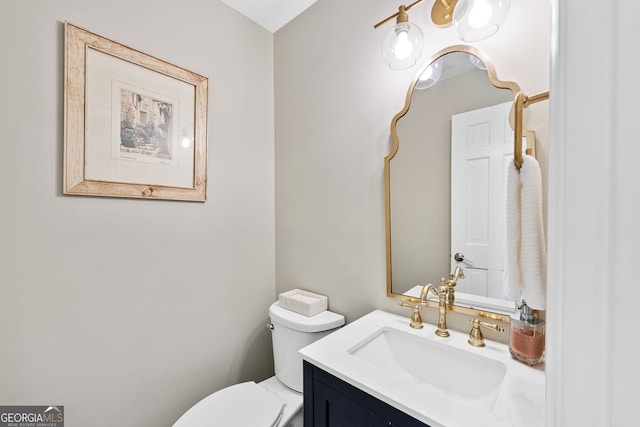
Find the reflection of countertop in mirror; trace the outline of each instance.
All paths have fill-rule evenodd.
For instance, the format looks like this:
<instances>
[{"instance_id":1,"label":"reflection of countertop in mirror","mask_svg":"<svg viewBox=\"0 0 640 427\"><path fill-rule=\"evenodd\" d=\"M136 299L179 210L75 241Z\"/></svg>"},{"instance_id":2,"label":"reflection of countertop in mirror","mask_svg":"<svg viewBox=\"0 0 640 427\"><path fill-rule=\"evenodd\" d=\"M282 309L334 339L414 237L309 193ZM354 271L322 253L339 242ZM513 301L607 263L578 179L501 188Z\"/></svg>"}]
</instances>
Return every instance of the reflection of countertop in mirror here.
<instances>
[{"instance_id":1,"label":"reflection of countertop in mirror","mask_svg":"<svg viewBox=\"0 0 640 427\"><path fill-rule=\"evenodd\" d=\"M300 352L305 360L390 405L431 426L465 427L472 426L500 426L537 427L545 424L545 388L544 365L530 367L511 358L508 346L487 340L484 348L471 347L467 342L468 334L452 331L450 338L440 338L434 335L435 325L426 324L421 330L409 328L409 318L376 310L318 341L304 348Z\"/></svg>"}]
</instances>

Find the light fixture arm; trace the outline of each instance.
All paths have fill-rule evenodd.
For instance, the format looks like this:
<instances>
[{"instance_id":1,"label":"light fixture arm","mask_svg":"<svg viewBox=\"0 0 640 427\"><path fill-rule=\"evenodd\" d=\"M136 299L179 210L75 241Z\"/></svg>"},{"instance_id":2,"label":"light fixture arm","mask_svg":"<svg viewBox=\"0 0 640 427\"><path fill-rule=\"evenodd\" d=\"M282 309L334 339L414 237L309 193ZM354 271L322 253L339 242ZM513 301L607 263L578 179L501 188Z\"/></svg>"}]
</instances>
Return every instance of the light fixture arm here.
<instances>
[{"instance_id":1,"label":"light fixture arm","mask_svg":"<svg viewBox=\"0 0 640 427\"><path fill-rule=\"evenodd\" d=\"M432 14L432 19L437 26L446 26L450 25L454 8L458 0L436 0L433 7ZM373 26L376 28L397 17L397 23L407 22L408 17L405 13L413 7L425 1L426 0L417 0L407 6L401 5L398 12L386 18Z\"/></svg>"},{"instance_id":2,"label":"light fixture arm","mask_svg":"<svg viewBox=\"0 0 640 427\"><path fill-rule=\"evenodd\" d=\"M443 6L448 14L450 14L452 13L452 9L448 1L446 0L440 0L440 2Z\"/></svg>"},{"instance_id":3,"label":"light fixture arm","mask_svg":"<svg viewBox=\"0 0 640 427\"><path fill-rule=\"evenodd\" d=\"M434 24L438 27L443 28L447 27L451 25L453 16L454 10L459 0L440 0L435 2L434 3L431 12L431 19Z\"/></svg>"},{"instance_id":4,"label":"light fixture arm","mask_svg":"<svg viewBox=\"0 0 640 427\"><path fill-rule=\"evenodd\" d=\"M373 26L376 29L387 22L397 17L397 23L406 22L408 21L408 16L406 12L415 6L423 2L425 0L416 0L416 1L407 6L401 5L398 12L388 17ZM442 1L446 3L446 0L439 0Z\"/></svg>"}]
</instances>

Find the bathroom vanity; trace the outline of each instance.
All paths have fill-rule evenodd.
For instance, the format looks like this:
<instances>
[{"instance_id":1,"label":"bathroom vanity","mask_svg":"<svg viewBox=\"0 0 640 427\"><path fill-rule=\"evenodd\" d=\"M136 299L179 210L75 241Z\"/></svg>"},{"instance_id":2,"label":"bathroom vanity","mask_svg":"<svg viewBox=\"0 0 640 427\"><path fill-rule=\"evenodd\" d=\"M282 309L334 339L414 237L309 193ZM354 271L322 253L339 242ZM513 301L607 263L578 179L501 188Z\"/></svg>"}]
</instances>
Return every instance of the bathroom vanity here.
<instances>
[{"instance_id":1,"label":"bathroom vanity","mask_svg":"<svg viewBox=\"0 0 640 427\"><path fill-rule=\"evenodd\" d=\"M435 336L435 325L425 324L423 329L411 329L407 317L376 310L299 351L304 359L304 398L305 426L321 427L334 426L427 426L434 427L503 426L536 427L544 425L545 399L543 364L531 368L511 358L507 345L491 341L481 348L468 345L468 333L452 331L448 338Z\"/></svg>"}]
</instances>

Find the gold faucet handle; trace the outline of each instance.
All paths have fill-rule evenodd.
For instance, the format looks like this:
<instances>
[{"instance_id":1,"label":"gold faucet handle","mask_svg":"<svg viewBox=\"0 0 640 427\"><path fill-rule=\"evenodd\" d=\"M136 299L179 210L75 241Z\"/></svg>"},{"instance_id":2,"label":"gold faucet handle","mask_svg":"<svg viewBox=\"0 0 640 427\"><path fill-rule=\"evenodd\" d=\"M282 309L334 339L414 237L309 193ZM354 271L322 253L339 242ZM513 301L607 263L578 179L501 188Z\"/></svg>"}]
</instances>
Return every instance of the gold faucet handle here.
<instances>
[{"instance_id":1,"label":"gold faucet handle","mask_svg":"<svg viewBox=\"0 0 640 427\"><path fill-rule=\"evenodd\" d=\"M500 325L482 322L476 318L471 320L472 326L469 336L468 343L473 346L478 347L485 347L484 338L482 332L480 328L483 327L492 330L496 332L501 332L505 330L499 326Z\"/></svg>"},{"instance_id":2,"label":"gold faucet handle","mask_svg":"<svg viewBox=\"0 0 640 427\"><path fill-rule=\"evenodd\" d=\"M451 286L455 286L457 282L457 280L466 278L465 277L464 272L462 268L463 267L457 266L453 272L449 274L448 281L449 285Z\"/></svg>"},{"instance_id":3,"label":"gold faucet handle","mask_svg":"<svg viewBox=\"0 0 640 427\"><path fill-rule=\"evenodd\" d=\"M410 303L406 302L403 302L399 305L412 309L413 311L410 322L410 326L415 329L419 329L423 328L421 313L421 309L427 306L429 304L426 302Z\"/></svg>"}]
</instances>

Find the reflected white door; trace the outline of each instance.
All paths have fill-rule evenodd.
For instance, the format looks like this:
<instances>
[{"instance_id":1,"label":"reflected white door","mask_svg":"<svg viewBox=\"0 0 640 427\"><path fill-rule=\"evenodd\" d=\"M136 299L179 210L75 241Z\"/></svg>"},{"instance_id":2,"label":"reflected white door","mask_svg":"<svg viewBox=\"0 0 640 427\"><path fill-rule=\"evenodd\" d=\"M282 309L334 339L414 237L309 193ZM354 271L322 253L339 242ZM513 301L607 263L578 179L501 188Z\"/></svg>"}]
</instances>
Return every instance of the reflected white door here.
<instances>
[{"instance_id":1,"label":"reflected white door","mask_svg":"<svg viewBox=\"0 0 640 427\"><path fill-rule=\"evenodd\" d=\"M504 250L504 192L506 164L513 152L513 132L510 127L508 119L512 102L505 103L452 116L451 205L451 272L457 264L463 267L466 278L458 281L456 291L503 299L504 295L503 288ZM453 258L456 253L464 254L465 261L459 263Z\"/></svg>"}]
</instances>

